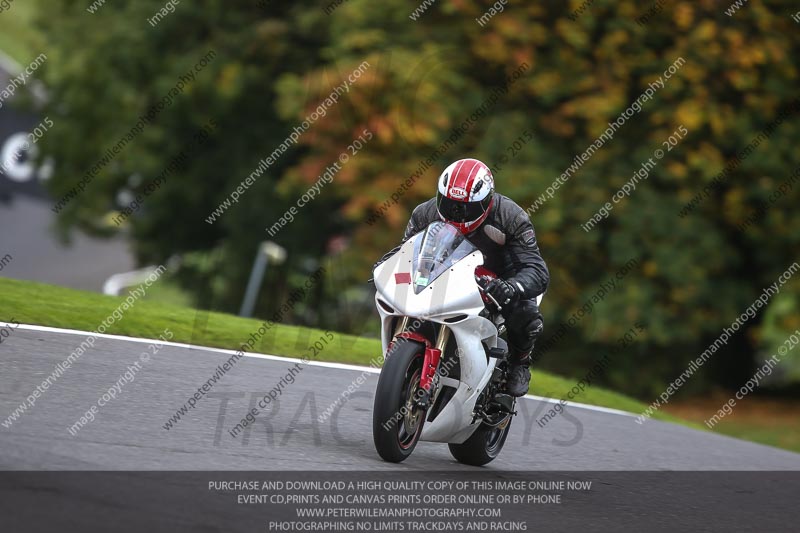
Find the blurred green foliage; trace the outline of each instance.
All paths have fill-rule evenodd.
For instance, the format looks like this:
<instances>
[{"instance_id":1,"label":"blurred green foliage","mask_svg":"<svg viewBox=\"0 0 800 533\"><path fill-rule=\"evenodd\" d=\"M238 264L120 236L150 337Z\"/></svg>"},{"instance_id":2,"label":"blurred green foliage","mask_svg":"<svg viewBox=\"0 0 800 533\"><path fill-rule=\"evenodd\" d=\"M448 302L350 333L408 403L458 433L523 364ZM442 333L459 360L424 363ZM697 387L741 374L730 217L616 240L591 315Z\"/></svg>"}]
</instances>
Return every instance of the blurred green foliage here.
<instances>
[{"instance_id":1,"label":"blurred green foliage","mask_svg":"<svg viewBox=\"0 0 800 533\"><path fill-rule=\"evenodd\" d=\"M20 0L9 4L7 8L0 12L0 50L21 65L28 65L38 54L43 44L43 37L36 31L32 31L33 19L36 12L36 3Z\"/></svg>"},{"instance_id":2,"label":"blurred green foliage","mask_svg":"<svg viewBox=\"0 0 800 533\"><path fill-rule=\"evenodd\" d=\"M266 232L366 127L375 137L345 164L332 183L273 239L290 251L288 263L269 272L257 313L267 315L287 291L320 261L336 267L336 283L319 289L304 319L355 333L376 334L374 316L368 322L370 295L359 288L379 254L397 243L413 206L433 195L435 178L448 161L471 155L494 165L526 129L534 136L496 175L498 189L526 208L678 57L686 64L532 216L553 279L543 307L548 328L564 321L620 266L635 257L640 266L539 363L545 367L578 377L638 321L647 325L646 336L616 358L606 377L611 386L647 397L658 393L800 255L800 215L796 188L761 221L742 232L736 228L799 164L797 119L785 120L695 212L681 219L677 213L797 94L800 34L790 15L797 6L791 1L750 2L731 18L715 0L673 1L644 25L635 22L650 6L630 1L596 1L574 21L569 17L580 1L512 3L482 27L476 22L493 1L441 0L414 23L408 18L415 5L397 0L350 0L326 16L323 2L185 1L154 28L146 22L164 3L159 0L107 3L94 15L81 3L48 0L39 20L49 59L43 76L51 94L49 114L57 125L43 142L58 163L51 190L58 199L76 184L87 169L210 49L218 55L190 86L67 207L59 219L65 236L74 227L108 234L107 213L118 208L119 191L138 187L132 175L152 179L212 118L219 125L209 142L144 205L127 228L140 262L162 262L170 255L192 253L217 258L185 270L183 278L203 306L230 311L238 308L258 241L266 240ZM796 324L798 283L786 284L780 297L795 302L764 330L760 314L684 388L691 392L714 385L738 386L752 375L760 350ZM213 226L204 219L365 59L370 66L338 104L317 121ZM522 63L530 67L462 139L373 227L363 222ZM609 218L587 234L580 228L682 124L689 132Z\"/></svg>"}]
</instances>

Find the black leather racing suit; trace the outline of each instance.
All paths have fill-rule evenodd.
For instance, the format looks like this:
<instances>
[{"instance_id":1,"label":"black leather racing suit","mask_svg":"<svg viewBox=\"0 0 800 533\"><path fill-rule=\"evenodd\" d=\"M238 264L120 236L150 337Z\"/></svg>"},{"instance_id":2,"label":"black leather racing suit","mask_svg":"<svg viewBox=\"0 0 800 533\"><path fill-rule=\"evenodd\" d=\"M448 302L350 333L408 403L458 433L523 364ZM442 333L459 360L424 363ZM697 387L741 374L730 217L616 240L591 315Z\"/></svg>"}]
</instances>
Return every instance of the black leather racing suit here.
<instances>
[{"instance_id":1,"label":"black leather racing suit","mask_svg":"<svg viewBox=\"0 0 800 533\"><path fill-rule=\"evenodd\" d=\"M549 272L539 250L533 226L527 213L511 199L495 192L494 202L488 217L478 229L466 236L484 255L486 267L516 287L522 296L513 304L504 307L502 313L506 322L511 358L522 358L531 352L535 341L542 332L543 322L535 298L546 291L549 283ZM424 229L432 222L440 220L435 197L415 207L405 232L403 242ZM384 256L381 262L397 251L399 246Z\"/></svg>"}]
</instances>

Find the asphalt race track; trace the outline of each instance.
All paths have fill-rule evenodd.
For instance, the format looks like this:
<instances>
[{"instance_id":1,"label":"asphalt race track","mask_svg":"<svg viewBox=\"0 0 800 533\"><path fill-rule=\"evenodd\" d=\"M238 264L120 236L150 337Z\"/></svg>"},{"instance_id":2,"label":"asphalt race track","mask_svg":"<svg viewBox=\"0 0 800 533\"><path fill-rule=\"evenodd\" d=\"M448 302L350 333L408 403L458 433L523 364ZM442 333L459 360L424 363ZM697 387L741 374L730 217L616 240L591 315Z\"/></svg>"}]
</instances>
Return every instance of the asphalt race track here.
<instances>
[{"instance_id":1,"label":"asphalt race track","mask_svg":"<svg viewBox=\"0 0 800 533\"><path fill-rule=\"evenodd\" d=\"M256 422L235 439L228 433L287 373L296 360L244 357L212 387L212 391L167 432L162 425L231 355L212 350L164 345L115 399L101 408L97 417L73 437L68 429L94 404L147 349L148 342L101 338L10 428L0 427L0 468L23 470L392 470L471 469L453 461L445 444L421 443L408 461L398 465L384 463L375 453L371 437L371 408L378 374L369 374L364 385L325 422L317 419L361 373L361 369L308 365L286 386L272 410L268 408ZM638 425L631 416L573 407L540 429L535 422L549 410L549 403L533 399L521 400L506 446L498 459L485 468L496 470L800 470L799 454L653 420ZM0 347L0 422L6 418L58 364L80 344L85 335L18 329Z\"/></svg>"},{"instance_id":2,"label":"asphalt race track","mask_svg":"<svg viewBox=\"0 0 800 533\"><path fill-rule=\"evenodd\" d=\"M235 438L228 433L257 401L283 379L296 360L264 356L245 356L170 430L163 429L166 422L234 353L182 345L164 345L91 421L73 435L68 430L148 349L151 341L103 337L35 401L35 406L8 427L0 426L0 511L8 531L272 531L267 520L298 520L294 506L238 505L236 495L208 489L209 481L238 479L361 480L583 480L592 482L591 491L568 493L560 505L496 506L530 531L792 531L800 516L795 499L800 490L800 455L781 450L652 420L640 426L631 415L574 406L541 429L535 422L552 404L537 398L523 399L500 459L481 469L455 463L444 444L421 443L407 461L398 465L381 462L373 448L371 436L371 405L378 374L371 373L351 399L321 422L319 418L362 373L362 368L316 363L307 364L256 422ZM0 344L0 422L8 422L7 417L87 335L23 326ZM457 524L440 520L424 524Z\"/></svg>"}]
</instances>

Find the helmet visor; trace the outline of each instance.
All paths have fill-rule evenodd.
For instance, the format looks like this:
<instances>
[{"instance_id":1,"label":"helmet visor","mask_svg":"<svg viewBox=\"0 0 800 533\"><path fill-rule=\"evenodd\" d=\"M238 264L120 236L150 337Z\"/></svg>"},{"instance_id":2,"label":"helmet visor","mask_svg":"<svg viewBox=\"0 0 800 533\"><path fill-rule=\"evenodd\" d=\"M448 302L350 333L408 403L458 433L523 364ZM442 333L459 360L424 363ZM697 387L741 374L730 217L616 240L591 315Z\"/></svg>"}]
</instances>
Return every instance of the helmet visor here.
<instances>
[{"instance_id":1,"label":"helmet visor","mask_svg":"<svg viewBox=\"0 0 800 533\"><path fill-rule=\"evenodd\" d=\"M479 219L487 210L491 202L492 195L488 195L484 200L469 202L459 201L448 198L440 193L437 193L437 208L441 216L446 220L456 223L468 223Z\"/></svg>"}]
</instances>

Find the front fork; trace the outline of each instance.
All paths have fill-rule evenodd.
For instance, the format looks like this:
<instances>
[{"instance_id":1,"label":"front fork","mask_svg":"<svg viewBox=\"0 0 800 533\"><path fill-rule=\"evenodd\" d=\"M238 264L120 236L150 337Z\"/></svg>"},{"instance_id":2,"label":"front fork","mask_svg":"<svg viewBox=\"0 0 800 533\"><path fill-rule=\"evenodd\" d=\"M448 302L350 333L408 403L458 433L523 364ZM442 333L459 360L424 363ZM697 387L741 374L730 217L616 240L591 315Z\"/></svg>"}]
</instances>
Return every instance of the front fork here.
<instances>
[{"instance_id":1,"label":"front fork","mask_svg":"<svg viewBox=\"0 0 800 533\"><path fill-rule=\"evenodd\" d=\"M450 329L446 325L442 324L438 332L436 345L433 347L426 345L423 361L423 366L420 381L420 388L423 391L416 403L421 408L426 410L431 406L435 396L434 381L441 357L444 351L450 336Z\"/></svg>"},{"instance_id":2,"label":"front fork","mask_svg":"<svg viewBox=\"0 0 800 533\"><path fill-rule=\"evenodd\" d=\"M450 329L445 325L441 323L437 338L436 347L426 346L423 363L423 367L420 382L421 387L430 393L430 389L438 367L441 356L444 351L450 336Z\"/></svg>"},{"instance_id":3,"label":"front fork","mask_svg":"<svg viewBox=\"0 0 800 533\"><path fill-rule=\"evenodd\" d=\"M398 325L396 337L400 337L418 341L424 342L426 347L424 353L423 364L420 379L420 388L423 392L416 402L419 407L424 408L429 407L433 394L433 383L440 360L450 336L450 330L445 324L441 324L439 330L435 346L431 345L430 341L418 333L405 331L408 321L408 317L404 317Z\"/></svg>"}]
</instances>

